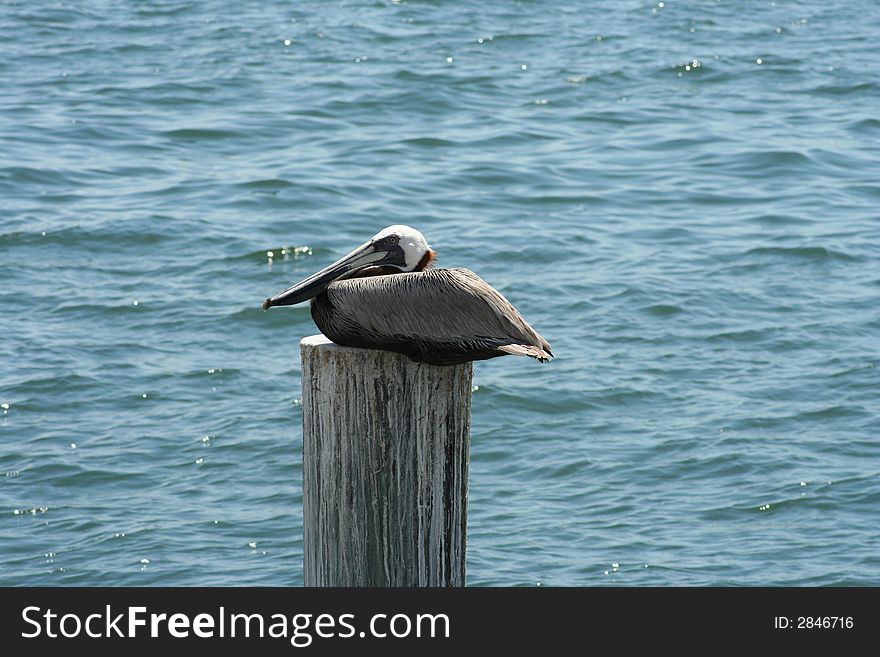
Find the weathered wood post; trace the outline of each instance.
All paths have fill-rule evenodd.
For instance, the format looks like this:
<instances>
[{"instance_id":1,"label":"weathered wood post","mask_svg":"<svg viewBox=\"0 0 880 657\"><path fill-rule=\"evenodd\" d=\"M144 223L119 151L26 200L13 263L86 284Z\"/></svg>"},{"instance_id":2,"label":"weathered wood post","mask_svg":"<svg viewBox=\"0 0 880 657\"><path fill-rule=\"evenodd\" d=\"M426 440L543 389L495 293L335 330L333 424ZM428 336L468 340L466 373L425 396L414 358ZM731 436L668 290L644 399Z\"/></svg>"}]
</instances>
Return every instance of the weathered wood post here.
<instances>
[{"instance_id":1,"label":"weathered wood post","mask_svg":"<svg viewBox=\"0 0 880 657\"><path fill-rule=\"evenodd\" d=\"M302 369L304 544L304 581L306 586L464 586L472 371L472 364L443 367L414 362L402 355L385 351L340 347L319 334L301 340Z\"/></svg>"}]
</instances>

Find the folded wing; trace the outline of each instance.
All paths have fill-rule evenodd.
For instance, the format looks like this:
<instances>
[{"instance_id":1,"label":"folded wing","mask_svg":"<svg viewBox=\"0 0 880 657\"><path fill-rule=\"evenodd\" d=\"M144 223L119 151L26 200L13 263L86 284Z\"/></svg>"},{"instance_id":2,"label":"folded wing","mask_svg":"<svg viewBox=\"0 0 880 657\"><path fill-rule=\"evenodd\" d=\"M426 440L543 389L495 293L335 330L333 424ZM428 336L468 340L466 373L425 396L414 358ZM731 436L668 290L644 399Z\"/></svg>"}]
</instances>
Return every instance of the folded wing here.
<instances>
[{"instance_id":1,"label":"folded wing","mask_svg":"<svg viewBox=\"0 0 880 657\"><path fill-rule=\"evenodd\" d=\"M533 329L507 299L469 269L457 268L349 279L335 282L327 288L326 297L332 309L319 319L323 309L317 306L313 311L316 321L328 337L336 342L353 346L382 348L405 353L416 360L444 364L489 358L509 354L530 356L543 361L552 357L549 343ZM333 326L324 326L331 315Z\"/></svg>"}]
</instances>

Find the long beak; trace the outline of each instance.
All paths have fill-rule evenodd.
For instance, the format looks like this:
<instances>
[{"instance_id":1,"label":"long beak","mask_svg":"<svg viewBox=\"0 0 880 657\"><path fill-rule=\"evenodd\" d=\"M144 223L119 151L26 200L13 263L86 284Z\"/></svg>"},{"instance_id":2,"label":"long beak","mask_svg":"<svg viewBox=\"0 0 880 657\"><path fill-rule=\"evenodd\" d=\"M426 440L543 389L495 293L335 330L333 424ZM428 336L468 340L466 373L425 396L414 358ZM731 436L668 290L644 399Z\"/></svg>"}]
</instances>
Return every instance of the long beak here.
<instances>
[{"instance_id":1,"label":"long beak","mask_svg":"<svg viewBox=\"0 0 880 657\"><path fill-rule=\"evenodd\" d=\"M389 256L389 252L381 248L377 249L373 242L367 242L339 260L312 275L288 289L266 300L262 305L263 310L276 306L281 306L297 304L312 298L323 292L332 282L341 278L349 273L381 262Z\"/></svg>"}]
</instances>

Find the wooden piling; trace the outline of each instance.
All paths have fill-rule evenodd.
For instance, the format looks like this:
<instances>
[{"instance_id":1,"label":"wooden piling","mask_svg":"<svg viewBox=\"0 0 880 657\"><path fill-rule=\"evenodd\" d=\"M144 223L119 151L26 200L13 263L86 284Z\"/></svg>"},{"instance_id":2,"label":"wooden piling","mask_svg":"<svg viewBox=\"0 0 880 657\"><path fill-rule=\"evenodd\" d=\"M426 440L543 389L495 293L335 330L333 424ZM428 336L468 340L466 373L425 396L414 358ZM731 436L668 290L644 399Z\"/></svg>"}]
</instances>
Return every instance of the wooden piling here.
<instances>
[{"instance_id":1,"label":"wooden piling","mask_svg":"<svg viewBox=\"0 0 880 657\"><path fill-rule=\"evenodd\" d=\"M302 339L304 554L304 581L306 586L464 586L472 372L472 363L443 367L419 363L392 352L337 346L320 334Z\"/></svg>"}]
</instances>

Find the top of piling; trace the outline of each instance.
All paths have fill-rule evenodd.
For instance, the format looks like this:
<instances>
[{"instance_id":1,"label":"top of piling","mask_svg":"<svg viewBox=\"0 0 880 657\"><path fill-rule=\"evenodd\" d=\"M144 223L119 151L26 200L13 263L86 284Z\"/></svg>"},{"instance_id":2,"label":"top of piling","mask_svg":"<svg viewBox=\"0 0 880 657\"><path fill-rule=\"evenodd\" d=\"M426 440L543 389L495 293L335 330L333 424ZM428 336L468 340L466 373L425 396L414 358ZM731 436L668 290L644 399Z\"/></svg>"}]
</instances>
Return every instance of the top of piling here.
<instances>
[{"instance_id":1,"label":"top of piling","mask_svg":"<svg viewBox=\"0 0 880 657\"><path fill-rule=\"evenodd\" d=\"M326 345L339 346L334 343L321 333L302 338L300 345L303 347L316 347Z\"/></svg>"},{"instance_id":2,"label":"top of piling","mask_svg":"<svg viewBox=\"0 0 880 657\"><path fill-rule=\"evenodd\" d=\"M392 352L373 349L368 349L339 345L333 342L324 335L319 333L319 334L308 336L301 339L300 346L302 353L320 353L325 356L332 354L344 358L353 358L357 360L363 358L369 354L380 354L388 356L399 356Z\"/></svg>"}]
</instances>

